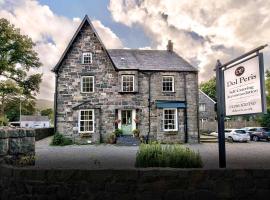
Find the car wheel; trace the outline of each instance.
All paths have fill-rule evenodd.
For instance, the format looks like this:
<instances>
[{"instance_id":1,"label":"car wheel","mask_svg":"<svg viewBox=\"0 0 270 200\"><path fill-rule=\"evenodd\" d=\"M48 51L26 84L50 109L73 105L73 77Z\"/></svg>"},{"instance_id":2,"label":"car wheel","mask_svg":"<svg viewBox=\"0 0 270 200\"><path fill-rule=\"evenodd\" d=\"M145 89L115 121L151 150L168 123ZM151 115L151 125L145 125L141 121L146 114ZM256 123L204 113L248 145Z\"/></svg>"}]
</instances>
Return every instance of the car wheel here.
<instances>
[{"instance_id":1,"label":"car wheel","mask_svg":"<svg viewBox=\"0 0 270 200\"><path fill-rule=\"evenodd\" d=\"M253 141L255 142L259 141L259 140L258 136L253 136Z\"/></svg>"},{"instance_id":2,"label":"car wheel","mask_svg":"<svg viewBox=\"0 0 270 200\"><path fill-rule=\"evenodd\" d=\"M233 138L232 137L228 137L227 141L228 139L228 142L233 143Z\"/></svg>"}]
</instances>

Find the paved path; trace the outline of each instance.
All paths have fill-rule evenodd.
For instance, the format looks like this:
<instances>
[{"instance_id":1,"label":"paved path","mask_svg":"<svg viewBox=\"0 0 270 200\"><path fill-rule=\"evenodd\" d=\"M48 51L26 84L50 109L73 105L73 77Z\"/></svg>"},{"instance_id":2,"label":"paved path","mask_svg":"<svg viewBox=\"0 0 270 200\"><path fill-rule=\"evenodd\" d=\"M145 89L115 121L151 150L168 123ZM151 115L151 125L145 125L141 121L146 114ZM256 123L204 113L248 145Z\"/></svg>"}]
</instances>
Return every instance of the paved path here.
<instances>
[{"instance_id":1,"label":"paved path","mask_svg":"<svg viewBox=\"0 0 270 200\"><path fill-rule=\"evenodd\" d=\"M36 142L36 167L41 168L61 168L84 169L121 169L134 168L136 153L139 147L130 147L110 145L75 145L60 147L53 147L48 145L52 138L47 138ZM270 168L270 142L251 142L249 143L226 143L227 157L227 168ZM195 151L199 151L202 157L204 164L204 168L218 168L218 147L217 143L206 143L200 144L185 145Z\"/></svg>"}]
</instances>

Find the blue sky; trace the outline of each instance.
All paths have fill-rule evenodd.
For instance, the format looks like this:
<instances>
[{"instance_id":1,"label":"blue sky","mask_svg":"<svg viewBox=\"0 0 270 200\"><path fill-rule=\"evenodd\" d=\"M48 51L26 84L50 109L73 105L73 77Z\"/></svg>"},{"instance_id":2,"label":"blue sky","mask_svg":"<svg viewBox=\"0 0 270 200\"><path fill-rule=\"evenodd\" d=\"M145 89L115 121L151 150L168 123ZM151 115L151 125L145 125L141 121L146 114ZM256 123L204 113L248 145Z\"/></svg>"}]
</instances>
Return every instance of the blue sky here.
<instances>
[{"instance_id":1,"label":"blue sky","mask_svg":"<svg viewBox=\"0 0 270 200\"><path fill-rule=\"evenodd\" d=\"M48 5L55 14L65 16L71 19L78 17L82 19L87 13L91 20L101 20L102 24L111 29L120 39L125 47L132 48L138 48L151 45L149 38L145 35L143 29L139 26L136 25L131 28L127 26L120 23L116 23L112 18L111 14L108 9L109 0L75 0L77 1L71 0L39 0L40 4Z\"/></svg>"}]
</instances>

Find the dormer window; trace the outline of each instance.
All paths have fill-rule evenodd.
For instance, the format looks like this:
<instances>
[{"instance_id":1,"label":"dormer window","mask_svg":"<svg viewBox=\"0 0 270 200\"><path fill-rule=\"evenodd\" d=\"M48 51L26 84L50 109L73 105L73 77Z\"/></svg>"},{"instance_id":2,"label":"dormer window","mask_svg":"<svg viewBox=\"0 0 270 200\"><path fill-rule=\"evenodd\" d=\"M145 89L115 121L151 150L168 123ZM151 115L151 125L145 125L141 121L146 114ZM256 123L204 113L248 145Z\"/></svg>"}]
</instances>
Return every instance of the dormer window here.
<instances>
[{"instance_id":1,"label":"dormer window","mask_svg":"<svg viewBox=\"0 0 270 200\"><path fill-rule=\"evenodd\" d=\"M92 62L92 53L88 52L86 52L82 54L82 64L91 64Z\"/></svg>"},{"instance_id":2,"label":"dormer window","mask_svg":"<svg viewBox=\"0 0 270 200\"><path fill-rule=\"evenodd\" d=\"M174 92L174 77L172 76L163 76L162 79L163 88L163 92Z\"/></svg>"},{"instance_id":3,"label":"dormer window","mask_svg":"<svg viewBox=\"0 0 270 200\"><path fill-rule=\"evenodd\" d=\"M134 75L122 75L122 92L134 92Z\"/></svg>"}]
</instances>

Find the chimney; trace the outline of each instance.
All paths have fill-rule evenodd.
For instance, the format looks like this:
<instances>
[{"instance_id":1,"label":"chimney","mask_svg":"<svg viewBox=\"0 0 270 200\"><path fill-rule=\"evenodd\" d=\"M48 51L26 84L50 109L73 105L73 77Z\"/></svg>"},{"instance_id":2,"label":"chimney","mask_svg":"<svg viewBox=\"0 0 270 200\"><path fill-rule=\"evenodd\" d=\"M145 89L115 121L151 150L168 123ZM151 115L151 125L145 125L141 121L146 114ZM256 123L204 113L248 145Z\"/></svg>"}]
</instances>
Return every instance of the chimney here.
<instances>
[{"instance_id":1,"label":"chimney","mask_svg":"<svg viewBox=\"0 0 270 200\"><path fill-rule=\"evenodd\" d=\"M173 44L170 39L169 41L168 39L167 50L167 51L172 52L173 52Z\"/></svg>"}]
</instances>

